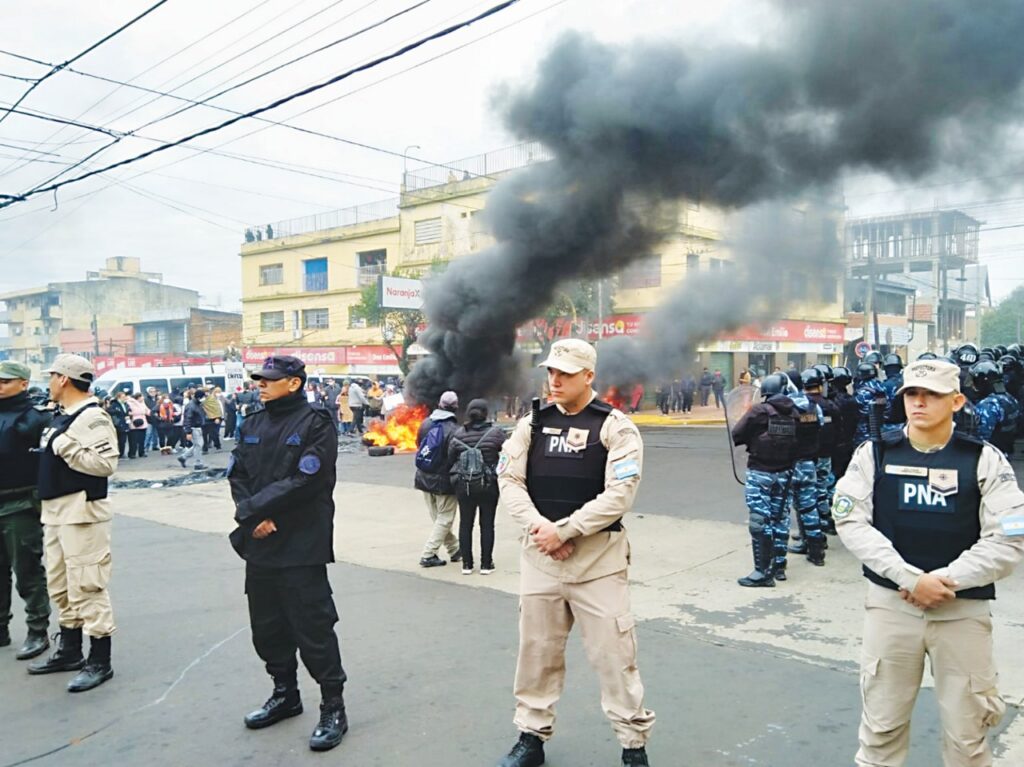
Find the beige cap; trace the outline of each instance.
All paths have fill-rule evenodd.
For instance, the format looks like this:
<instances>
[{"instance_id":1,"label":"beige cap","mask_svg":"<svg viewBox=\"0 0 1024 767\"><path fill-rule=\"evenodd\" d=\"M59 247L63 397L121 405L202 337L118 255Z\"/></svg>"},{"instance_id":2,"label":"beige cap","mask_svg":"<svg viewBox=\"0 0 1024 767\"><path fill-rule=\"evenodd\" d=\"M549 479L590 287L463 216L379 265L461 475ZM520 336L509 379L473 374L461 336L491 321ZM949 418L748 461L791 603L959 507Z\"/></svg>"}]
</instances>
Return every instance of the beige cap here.
<instances>
[{"instance_id":1,"label":"beige cap","mask_svg":"<svg viewBox=\"0 0 1024 767\"><path fill-rule=\"evenodd\" d=\"M903 384L896 393L899 394L910 388L920 388L943 394L960 392L960 370L958 366L945 360L919 360L909 364L903 371Z\"/></svg>"},{"instance_id":2,"label":"beige cap","mask_svg":"<svg viewBox=\"0 0 1024 767\"><path fill-rule=\"evenodd\" d=\"M81 356L73 354L59 354L47 370L42 371L46 374L56 373L79 381L91 383L95 380L95 369L89 360Z\"/></svg>"},{"instance_id":3,"label":"beige cap","mask_svg":"<svg viewBox=\"0 0 1024 767\"><path fill-rule=\"evenodd\" d=\"M553 368L572 375L578 373L582 370L596 370L597 354L595 348L590 344L580 339L569 338L557 341L552 345L547 359L540 363L537 367L548 368Z\"/></svg>"}]
</instances>

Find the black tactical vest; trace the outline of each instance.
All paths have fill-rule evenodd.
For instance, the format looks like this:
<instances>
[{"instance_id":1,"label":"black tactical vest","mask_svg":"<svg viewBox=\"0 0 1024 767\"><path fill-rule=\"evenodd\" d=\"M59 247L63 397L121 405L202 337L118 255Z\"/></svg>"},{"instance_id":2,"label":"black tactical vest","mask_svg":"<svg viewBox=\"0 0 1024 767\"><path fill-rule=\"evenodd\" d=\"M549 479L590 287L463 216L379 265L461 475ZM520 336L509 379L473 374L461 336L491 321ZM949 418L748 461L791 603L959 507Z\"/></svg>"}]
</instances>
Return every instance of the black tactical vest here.
<instances>
[{"instance_id":1,"label":"black tactical vest","mask_svg":"<svg viewBox=\"0 0 1024 767\"><path fill-rule=\"evenodd\" d=\"M823 416L823 423L818 433L818 446L817 457L830 457L837 442L837 429L839 417L839 408L833 401L820 394L808 394L808 399L821 408Z\"/></svg>"},{"instance_id":2,"label":"black tactical vest","mask_svg":"<svg viewBox=\"0 0 1024 767\"><path fill-rule=\"evenodd\" d=\"M766 401L763 405L768 415L768 422L766 430L758 434L748 446L749 455L759 462L773 466L786 465L790 467L795 457L796 445L796 421L795 417L781 413Z\"/></svg>"},{"instance_id":3,"label":"black tactical vest","mask_svg":"<svg viewBox=\"0 0 1024 767\"><path fill-rule=\"evenodd\" d=\"M23 408L14 407L0 411L0 477L0 490L31 487L36 485L39 469L39 460L38 453L29 451L37 446L31 444L15 430L15 423L28 411L32 409L32 401L25 395Z\"/></svg>"},{"instance_id":4,"label":"black tactical vest","mask_svg":"<svg viewBox=\"0 0 1024 767\"><path fill-rule=\"evenodd\" d=\"M554 405L548 405L539 412L539 428L533 436L527 463L527 490L539 513L552 522L568 516L604 491L608 450L600 440L600 432L613 407L596 399L580 412L572 416L564 414ZM584 447L574 451L575 439L582 431L586 432ZM621 530L621 524L617 521L604 529L608 531Z\"/></svg>"},{"instance_id":5,"label":"black tactical vest","mask_svg":"<svg viewBox=\"0 0 1024 767\"><path fill-rule=\"evenodd\" d=\"M905 561L928 572L948 565L979 540L981 531L979 516L981 495L977 480L977 469L983 443L975 438L953 432L954 436L942 450L931 453L922 453L913 448L901 432L886 435L882 447L882 469L877 471L873 499L873 525L888 538ZM957 598L995 599L994 583L957 592ZM864 567L864 575L874 583L893 589L898 589L896 584Z\"/></svg>"},{"instance_id":6,"label":"black tactical vest","mask_svg":"<svg viewBox=\"0 0 1024 767\"><path fill-rule=\"evenodd\" d=\"M796 461L811 460L817 458L819 445L819 435L821 428L818 420L817 409L813 400L809 400L809 412L804 412L798 405L796 409Z\"/></svg>"},{"instance_id":7,"label":"black tactical vest","mask_svg":"<svg viewBox=\"0 0 1024 767\"><path fill-rule=\"evenodd\" d=\"M54 454L50 447L54 439L68 430L76 418L86 410L100 406L95 402L85 406L70 416L60 412L54 417L51 427L43 435L43 449L40 455L39 477L38 490L40 499L48 500L85 491L88 502L107 498L108 486L107 478L90 475L72 469L64 459Z\"/></svg>"}]
</instances>

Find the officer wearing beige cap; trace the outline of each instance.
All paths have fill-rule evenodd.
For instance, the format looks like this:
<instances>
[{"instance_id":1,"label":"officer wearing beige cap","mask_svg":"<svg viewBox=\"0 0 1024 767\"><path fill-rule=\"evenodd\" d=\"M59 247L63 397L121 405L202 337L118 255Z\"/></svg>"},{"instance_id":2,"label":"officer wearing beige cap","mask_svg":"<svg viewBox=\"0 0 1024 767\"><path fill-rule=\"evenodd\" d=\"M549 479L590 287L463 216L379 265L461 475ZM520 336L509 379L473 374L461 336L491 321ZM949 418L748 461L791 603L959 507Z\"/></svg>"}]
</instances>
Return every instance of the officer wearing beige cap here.
<instances>
[{"instance_id":1,"label":"officer wearing beige cap","mask_svg":"<svg viewBox=\"0 0 1024 767\"><path fill-rule=\"evenodd\" d=\"M648 765L645 746L656 715L644 706L644 691L637 667L635 632L628 587L629 543L621 519L631 509L641 476L643 445L637 428L623 413L598 399L592 388L597 355L594 347L580 339L558 340L541 366L547 368L551 403L539 411L536 423L530 417L522 419L504 445L497 469L502 502L523 532L520 593L520 643L514 690L517 701L515 720L521 737L498 767L535 767L544 763L543 745L554 733L555 710L564 682L566 640L574 623L579 623L586 653L600 680L602 706L622 747L622 765Z\"/></svg>"},{"instance_id":2,"label":"officer wearing beige cap","mask_svg":"<svg viewBox=\"0 0 1024 767\"><path fill-rule=\"evenodd\" d=\"M90 361L78 355L59 354L48 370L50 398L60 406L51 426L43 433L40 446L39 493L42 503L47 580L50 597L58 609L61 632L57 651L49 658L29 665L29 674L79 671L67 686L71 693L92 689L111 678L111 637L115 629L107 586L111 570L111 516L107 479L115 471L118 461L117 437L110 418L89 391L96 374ZM89 658L82 657L83 632L90 637Z\"/></svg>"},{"instance_id":3,"label":"officer wearing beige cap","mask_svg":"<svg viewBox=\"0 0 1024 767\"><path fill-rule=\"evenodd\" d=\"M1005 707L996 688L997 676L992 654L992 629L989 600L996 598L994 582L1009 575L1024 555L1024 498L1007 458L991 445L954 429L953 414L964 406L957 366L943 360L918 360L907 367L897 395L903 397L908 421L905 429L885 435L880 443L863 443L857 450L845 475L838 483L832 510L838 533L846 547L862 562L868 585L861 671L863 707L856 764L862 767L903 764L908 754L911 714L921 682L925 655L929 658L942 720L944 767L993 764L986 732L1001 719Z\"/></svg>"}]
</instances>

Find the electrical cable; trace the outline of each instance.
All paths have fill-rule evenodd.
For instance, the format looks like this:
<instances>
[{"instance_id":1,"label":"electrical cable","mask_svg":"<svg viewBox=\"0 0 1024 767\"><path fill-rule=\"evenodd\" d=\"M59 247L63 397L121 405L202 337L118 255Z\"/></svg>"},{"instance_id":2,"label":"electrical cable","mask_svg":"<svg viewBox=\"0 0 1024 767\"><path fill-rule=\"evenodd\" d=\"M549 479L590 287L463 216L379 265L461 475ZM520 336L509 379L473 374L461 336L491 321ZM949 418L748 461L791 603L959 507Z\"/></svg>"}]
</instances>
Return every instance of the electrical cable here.
<instances>
[{"instance_id":1,"label":"electrical cable","mask_svg":"<svg viewBox=\"0 0 1024 767\"><path fill-rule=\"evenodd\" d=\"M99 47L144 18L167 2L169 0L159 0L155 4L118 28L62 64L51 68L46 74L36 80L14 104L12 108L0 116L0 124L40 85L47 79Z\"/></svg>"},{"instance_id":2,"label":"electrical cable","mask_svg":"<svg viewBox=\"0 0 1024 767\"><path fill-rule=\"evenodd\" d=\"M280 98L269 104L229 119L217 125L200 130L137 155L50 185L34 188L20 195L1 195L0 209L39 194L57 190L63 187L126 165L132 164L153 155L181 145L200 137L217 132L244 119L253 117L320 90L361 72L369 70L386 62L400 57L426 44L445 37L517 4L520 0L505 0L472 18L458 23L406 45L393 52L348 70L325 81Z\"/></svg>"}]
</instances>

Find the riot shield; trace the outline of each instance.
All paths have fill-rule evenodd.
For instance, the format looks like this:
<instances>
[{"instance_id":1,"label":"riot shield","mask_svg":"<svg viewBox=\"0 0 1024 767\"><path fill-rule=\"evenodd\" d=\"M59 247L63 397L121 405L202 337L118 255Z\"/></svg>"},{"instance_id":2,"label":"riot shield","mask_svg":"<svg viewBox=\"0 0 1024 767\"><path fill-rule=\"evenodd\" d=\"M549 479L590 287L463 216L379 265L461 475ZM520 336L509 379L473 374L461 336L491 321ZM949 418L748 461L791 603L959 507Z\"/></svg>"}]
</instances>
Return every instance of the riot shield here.
<instances>
[{"instance_id":1,"label":"riot shield","mask_svg":"<svg viewBox=\"0 0 1024 767\"><path fill-rule=\"evenodd\" d=\"M743 384L726 393L724 397L724 408L725 412L727 437L734 478L741 484L745 484L746 464L746 451L745 447L733 445L732 430L747 412L759 399L759 389L751 385Z\"/></svg>"}]
</instances>

